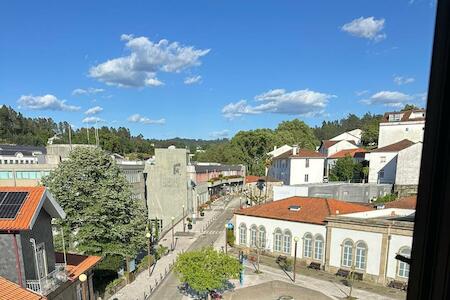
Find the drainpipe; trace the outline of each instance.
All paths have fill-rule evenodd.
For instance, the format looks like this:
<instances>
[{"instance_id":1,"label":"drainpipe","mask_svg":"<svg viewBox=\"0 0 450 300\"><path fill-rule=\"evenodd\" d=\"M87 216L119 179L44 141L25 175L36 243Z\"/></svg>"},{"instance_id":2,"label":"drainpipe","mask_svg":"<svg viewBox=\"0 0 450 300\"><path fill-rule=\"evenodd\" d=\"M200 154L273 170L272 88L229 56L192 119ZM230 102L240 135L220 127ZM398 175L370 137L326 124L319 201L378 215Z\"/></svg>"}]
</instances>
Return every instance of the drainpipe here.
<instances>
[{"instance_id":1,"label":"drainpipe","mask_svg":"<svg viewBox=\"0 0 450 300\"><path fill-rule=\"evenodd\" d=\"M387 279L388 264L389 254L390 247L391 233L391 225L388 226L387 241L387 246L386 257L385 266L384 279L384 283L386 283Z\"/></svg>"},{"instance_id":2,"label":"drainpipe","mask_svg":"<svg viewBox=\"0 0 450 300\"><path fill-rule=\"evenodd\" d=\"M21 268L18 247L16 234L13 234L13 244L15 253L16 263L16 269L18 277L18 282L21 287L25 287L23 285Z\"/></svg>"}]
</instances>

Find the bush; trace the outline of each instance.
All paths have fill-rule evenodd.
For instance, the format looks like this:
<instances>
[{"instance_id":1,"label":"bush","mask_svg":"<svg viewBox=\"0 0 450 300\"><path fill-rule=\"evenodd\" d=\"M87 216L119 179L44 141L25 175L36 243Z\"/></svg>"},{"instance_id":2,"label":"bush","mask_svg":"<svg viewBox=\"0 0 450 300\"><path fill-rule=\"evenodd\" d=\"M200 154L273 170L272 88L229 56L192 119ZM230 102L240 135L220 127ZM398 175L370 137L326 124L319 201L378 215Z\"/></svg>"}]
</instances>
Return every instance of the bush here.
<instances>
[{"instance_id":1,"label":"bush","mask_svg":"<svg viewBox=\"0 0 450 300\"><path fill-rule=\"evenodd\" d=\"M283 263L282 268L286 271L292 271L293 267L293 263L291 259L285 259L287 260Z\"/></svg>"},{"instance_id":2,"label":"bush","mask_svg":"<svg viewBox=\"0 0 450 300\"><path fill-rule=\"evenodd\" d=\"M164 245L159 245L159 246L156 251L155 256L156 260L159 260L161 257L166 255L168 251L168 247L162 246Z\"/></svg>"},{"instance_id":3,"label":"bush","mask_svg":"<svg viewBox=\"0 0 450 300\"><path fill-rule=\"evenodd\" d=\"M110 294L114 294L116 290L117 287L125 282L125 277L121 277L114 280L107 285L105 291Z\"/></svg>"},{"instance_id":4,"label":"bush","mask_svg":"<svg viewBox=\"0 0 450 300\"><path fill-rule=\"evenodd\" d=\"M226 233L227 239L227 241L228 245L233 246L234 246L235 239L234 232L235 231L227 229L227 235Z\"/></svg>"},{"instance_id":5,"label":"bush","mask_svg":"<svg viewBox=\"0 0 450 300\"><path fill-rule=\"evenodd\" d=\"M137 272L141 272L147 269L149 265L149 257L148 255L144 257L138 265L137 268ZM152 255L150 255L150 264L153 265L155 260L154 256Z\"/></svg>"},{"instance_id":6,"label":"bush","mask_svg":"<svg viewBox=\"0 0 450 300\"><path fill-rule=\"evenodd\" d=\"M385 203L393 201L397 199L397 195L395 194L389 194L381 197L377 197L375 201L373 203L377 204L380 203Z\"/></svg>"}]
</instances>

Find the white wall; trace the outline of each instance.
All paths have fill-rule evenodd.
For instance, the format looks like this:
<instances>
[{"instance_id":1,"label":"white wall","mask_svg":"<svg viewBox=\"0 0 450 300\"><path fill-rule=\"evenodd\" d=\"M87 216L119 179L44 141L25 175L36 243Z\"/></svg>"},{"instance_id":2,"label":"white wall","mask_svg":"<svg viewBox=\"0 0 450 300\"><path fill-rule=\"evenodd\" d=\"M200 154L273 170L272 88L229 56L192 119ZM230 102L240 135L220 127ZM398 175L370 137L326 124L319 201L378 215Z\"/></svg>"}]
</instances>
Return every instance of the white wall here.
<instances>
[{"instance_id":1,"label":"white wall","mask_svg":"<svg viewBox=\"0 0 450 300\"><path fill-rule=\"evenodd\" d=\"M250 243L250 227L254 225L258 226L263 225L266 230L266 251L274 252L273 251L274 233L276 228L280 228L284 232L285 229L289 229L292 233L291 256L294 256L294 237L299 237L299 241L297 247L297 258L303 258L303 238L306 233L310 233L314 236L317 234L321 234L324 242L323 253L323 259L325 258L326 240L326 229L325 225L319 225L271 219L239 215L235 215L236 220L235 229L236 244L239 245L239 227L241 223L245 223L247 227L247 247Z\"/></svg>"},{"instance_id":2,"label":"white wall","mask_svg":"<svg viewBox=\"0 0 450 300\"><path fill-rule=\"evenodd\" d=\"M306 158L290 158L290 165L291 168L290 173L290 181L286 184L291 185L307 183L322 183L324 174L324 164L325 158L309 158L309 168L306 167ZM306 173L308 176L308 180L306 183L305 178Z\"/></svg>"},{"instance_id":3,"label":"white wall","mask_svg":"<svg viewBox=\"0 0 450 300\"><path fill-rule=\"evenodd\" d=\"M412 237L409 236L391 235L391 238L389 248L388 264L387 271L387 277L391 278L395 278L397 270L398 260L395 259L395 257L401 248L406 246L410 248L411 248L412 244Z\"/></svg>"},{"instance_id":4,"label":"white wall","mask_svg":"<svg viewBox=\"0 0 450 300\"><path fill-rule=\"evenodd\" d=\"M423 141L424 126L425 122L423 121L413 121L411 122L400 122L380 123L379 128L378 147L380 148L400 141L406 139L416 142Z\"/></svg>"},{"instance_id":5,"label":"white wall","mask_svg":"<svg viewBox=\"0 0 450 300\"><path fill-rule=\"evenodd\" d=\"M331 141L350 140L354 141L357 145L359 145L361 144L361 140L362 130L358 129L353 130L348 132L345 132L337 136L330 139Z\"/></svg>"},{"instance_id":6,"label":"white wall","mask_svg":"<svg viewBox=\"0 0 450 300\"><path fill-rule=\"evenodd\" d=\"M422 143L417 143L399 152L397 158L397 167L395 180L395 184L400 185L417 185L419 181L420 169L421 160L422 152Z\"/></svg>"},{"instance_id":7,"label":"white wall","mask_svg":"<svg viewBox=\"0 0 450 300\"><path fill-rule=\"evenodd\" d=\"M345 140L341 141L328 148L328 150L326 154L327 156L328 157L340 151L348 149L354 149L358 148L357 146L347 141L343 141Z\"/></svg>"},{"instance_id":8,"label":"white wall","mask_svg":"<svg viewBox=\"0 0 450 300\"><path fill-rule=\"evenodd\" d=\"M330 255L330 260L329 265L340 269L341 266L342 250L341 246L346 239L351 239L353 242L355 247L358 241L364 241L366 244L368 249L366 255L367 256L366 273L378 276L381 259L381 255L382 233L373 233L347 229L335 228L331 228ZM354 248L352 253L356 253Z\"/></svg>"},{"instance_id":9,"label":"white wall","mask_svg":"<svg viewBox=\"0 0 450 300\"><path fill-rule=\"evenodd\" d=\"M306 186L292 186L285 185L281 186L274 186L273 189L274 198L273 200L275 201L295 196L299 196L308 197L308 187Z\"/></svg>"},{"instance_id":10,"label":"white wall","mask_svg":"<svg viewBox=\"0 0 450 300\"><path fill-rule=\"evenodd\" d=\"M397 164L397 152L373 152L368 155L367 154L365 158L369 160L369 175L368 182L371 183L388 183L392 184L395 183L396 172ZM384 170L384 177L379 179L379 174L380 170ZM385 162L382 162L382 157L385 157Z\"/></svg>"}]
</instances>

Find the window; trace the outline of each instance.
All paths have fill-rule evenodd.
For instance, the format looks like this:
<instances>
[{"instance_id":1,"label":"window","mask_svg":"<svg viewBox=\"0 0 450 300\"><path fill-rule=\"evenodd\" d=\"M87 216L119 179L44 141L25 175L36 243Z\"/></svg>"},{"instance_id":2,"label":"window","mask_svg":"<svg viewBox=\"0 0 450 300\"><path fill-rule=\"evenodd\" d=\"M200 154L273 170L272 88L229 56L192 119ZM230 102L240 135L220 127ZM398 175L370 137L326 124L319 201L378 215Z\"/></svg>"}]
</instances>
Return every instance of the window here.
<instances>
[{"instance_id":1,"label":"window","mask_svg":"<svg viewBox=\"0 0 450 300\"><path fill-rule=\"evenodd\" d=\"M346 240L345 242L344 240L342 251L342 266L347 267L351 267L352 265L353 247L353 242L350 240Z\"/></svg>"},{"instance_id":2,"label":"window","mask_svg":"<svg viewBox=\"0 0 450 300\"><path fill-rule=\"evenodd\" d=\"M385 163L386 161L386 156L381 156L380 159L380 163Z\"/></svg>"},{"instance_id":3,"label":"window","mask_svg":"<svg viewBox=\"0 0 450 300\"><path fill-rule=\"evenodd\" d=\"M260 226L259 228L258 235L258 246L261 248L265 248L266 242L266 231L264 226Z\"/></svg>"},{"instance_id":4,"label":"window","mask_svg":"<svg viewBox=\"0 0 450 300\"><path fill-rule=\"evenodd\" d=\"M290 255L291 253L291 245L292 235L290 231L289 230L285 230L283 237L283 252Z\"/></svg>"},{"instance_id":5,"label":"window","mask_svg":"<svg viewBox=\"0 0 450 300\"><path fill-rule=\"evenodd\" d=\"M243 223L241 223L239 227L239 244L244 245L248 244L247 243L247 229L245 224Z\"/></svg>"},{"instance_id":6,"label":"window","mask_svg":"<svg viewBox=\"0 0 450 300\"><path fill-rule=\"evenodd\" d=\"M251 247L255 247L257 244L257 229L256 225L252 225L250 231L250 245Z\"/></svg>"},{"instance_id":7,"label":"window","mask_svg":"<svg viewBox=\"0 0 450 300\"><path fill-rule=\"evenodd\" d=\"M382 179L384 178L384 170L380 170L379 173L379 178Z\"/></svg>"},{"instance_id":8,"label":"window","mask_svg":"<svg viewBox=\"0 0 450 300\"><path fill-rule=\"evenodd\" d=\"M410 265L404 262L400 261L398 261L398 270L397 275L400 277L404 278L408 278L409 277L409 273ZM411 253L411 249L408 247L404 247L400 249L399 254L404 256L405 257L410 258Z\"/></svg>"},{"instance_id":9,"label":"window","mask_svg":"<svg viewBox=\"0 0 450 300\"><path fill-rule=\"evenodd\" d=\"M309 158L306 158L305 161L305 167L308 168L309 168L309 162L310 164Z\"/></svg>"},{"instance_id":10,"label":"window","mask_svg":"<svg viewBox=\"0 0 450 300\"><path fill-rule=\"evenodd\" d=\"M307 174L305 174L305 180L303 181L308 182L309 180L309 175Z\"/></svg>"},{"instance_id":11,"label":"window","mask_svg":"<svg viewBox=\"0 0 450 300\"><path fill-rule=\"evenodd\" d=\"M367 248L366 244L363 242L361 241L356 244L355 269L356 268L361 270L365 270L366 266Z\"/></svg>"},{"instance_id":12,"label":"window","mask_svg":"<svg viewBox=\"0 0 450 300\"><path fill-rule=\"evenodd\" d=\"M322 236L321 235L317 235L314 240L314 259L317 260L322 260L323 258L323 245L324 241Z\"/></svg>"},{"instance_id":13,"label":"window","mask_svg":"<svg viewBox=\"0 0 450 300\"><path fill-rule=\"evenodd\" d=\"M406 126L405 131L407 131L408 133L409 129L408 126L407 128Z\"/></svg>"},{"instance_id":14,"label":"window","mask_svg":"<svg viewBox=\"0 0 450 300\"><path fill-rule=\"evenodd\" d=\"M0 171L0 180L2 179L6 180L4 179L12 179L13 177L13 173L10 171Z\"/></svg>"},{"instance_id":15,"label":"window","mask_svg":"<svg viewBox=\"0 0 450 300\"><path fill-rule=\"evenodd\" d=\"M36 245L36 260L37 266L36 264L36 269L39 275L39 278L42 278L46 276L47 274L47 267L46 254L45 247L44 243L40 243L42 244Z\"/></svg>"},{"instance_id":16,"label":"window","mask_svg":"<svg viewBox=\"0 0 450 300\"><path fill-rule=\"evenodd\" d=\"M306 233L308 234L305 234L303 244L303 256L309 258L313 257L312 256L312 236L310 233Z\"/></svg>"},{"instance_id":17,"label":"window","mask_svg":"<svg viewBox=\"0 0 450 300\"><path fill-rule=\"evenodd\" d=\"M274 252L281 252L282 250L282 233L281 229L277 228L275 231L274 236Z\"/></svg>"}]
</instances>

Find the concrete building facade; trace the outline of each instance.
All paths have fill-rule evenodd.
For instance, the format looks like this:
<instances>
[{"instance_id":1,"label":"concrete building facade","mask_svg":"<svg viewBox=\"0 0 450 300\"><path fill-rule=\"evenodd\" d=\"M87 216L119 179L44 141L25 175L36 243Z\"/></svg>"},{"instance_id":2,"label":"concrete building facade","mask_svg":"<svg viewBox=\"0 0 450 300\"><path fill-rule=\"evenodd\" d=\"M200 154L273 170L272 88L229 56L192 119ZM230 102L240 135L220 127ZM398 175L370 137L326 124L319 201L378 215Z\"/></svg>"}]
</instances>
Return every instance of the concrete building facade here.
<instances>
[{"instance_id":1,"label":"concrete building facade","mask_svg":"<svg viewBox=\"0 0 450 300\"><path fill-rule=\"evenodd\" d=\"M402 140L407 139L413 142L422 142L423 140L426 112L425 110L408 110L410 111L396 112L389 112L385 113L383 119L379 125L378 147L384 147L388 145L396 143Z\"/></svg>"},{"instance_id":2,"label":"concrete building facade","mask_svg":"<svg viewBox=\"0 0 450 300\"><path fill-rule=\"evenodd\" d=\"M344 140L349 141L353 141L357 146L361 146L362 130L360 129L353 129L355 130L348 131L338 135L328 140L333 141L340 141Z\"/></svg>"}]
</instances>

